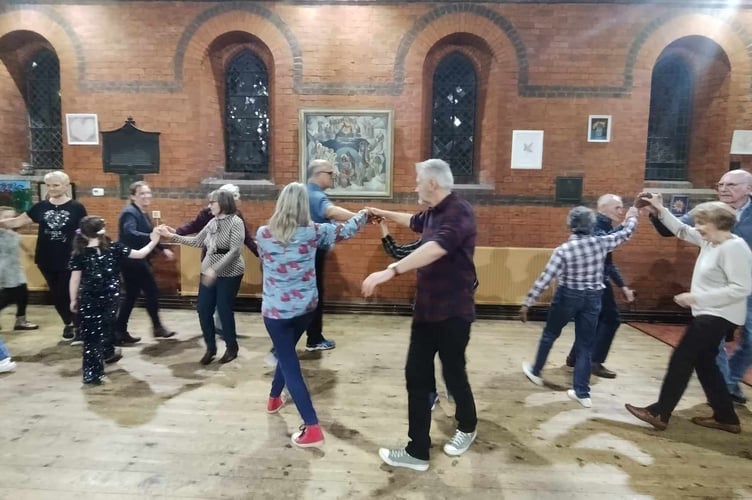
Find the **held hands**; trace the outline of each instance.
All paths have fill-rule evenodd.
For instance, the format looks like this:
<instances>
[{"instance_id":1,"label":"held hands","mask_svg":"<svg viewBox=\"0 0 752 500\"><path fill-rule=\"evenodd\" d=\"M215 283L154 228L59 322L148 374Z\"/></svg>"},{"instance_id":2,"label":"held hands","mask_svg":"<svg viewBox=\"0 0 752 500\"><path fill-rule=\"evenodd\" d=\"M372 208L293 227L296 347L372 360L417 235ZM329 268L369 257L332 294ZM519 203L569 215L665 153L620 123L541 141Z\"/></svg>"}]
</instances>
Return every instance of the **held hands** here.
<instances>
[{"instance_id":1,"label":"held hands","mask_svg":"<svg viewBox=\"0 0 752 500\"><path fill-rule=\"evenodd\" d=\"M521 306L519 312L518 311L518 316L521 322L525 323L527 322L528 310L528 306Z\"/></svg>"},{"instance_id":2,"label":"held hands","mask_svg":"<svg viewBox=\"0 0 752 500\"><path fill-rule=\"evenodd\" d=\"M653 214L657 213L663 206L662 195L659 193L654 193L642 192L637 195L635 202L635 208L648 208Z\"/></svg>"},{"instance_id":3,"label":"held hands","mask_svg":"<svg viewBox=\"0 0 752 500\"><path fill-rule=\"evenodd\" d=\"M171 227L164 224L161 224L155 228L159 235L164 237L168 237L168 238L172 236L177 232L174 231L176 230Z\"/></svg>"},{"instance_id":4,"label":"held hands","mask_svg":"<svg viewBox=\"0 0 752 500\"><path fill-rule=\"evenodd\" d=\"M680 307L688 308L695 304L695 300L691 293L685 292L674 296L674 300Z\"/></svg>"},{"instance_id":5,"label":"held hands","mask_svg":"<svg viewBox=\"0 0 752 500\"><path fill-rule=\"evenodd\" d=\"M159 232L157 227L156 226L150 234L150 240L152 241L159 242L161 237L161 235Z\"/></svg>"}]
</instances>

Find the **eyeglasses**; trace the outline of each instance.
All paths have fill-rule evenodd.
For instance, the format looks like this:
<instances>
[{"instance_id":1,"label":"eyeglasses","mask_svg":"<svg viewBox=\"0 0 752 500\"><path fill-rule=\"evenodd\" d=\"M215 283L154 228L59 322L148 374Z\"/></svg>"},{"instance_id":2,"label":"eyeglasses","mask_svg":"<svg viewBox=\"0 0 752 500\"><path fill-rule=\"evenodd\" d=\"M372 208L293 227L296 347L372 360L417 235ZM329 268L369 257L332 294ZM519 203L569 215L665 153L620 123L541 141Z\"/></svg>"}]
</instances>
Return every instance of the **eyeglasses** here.
<instances>
[{"instance_id":1,"label":"eyeglasses","mask_svg":"<svg viewBox=\"0 0 752 500\"><path fill-rule=\"evenodd\" d=\"M733 188L740 185L740 183L726 183L720 182L716 184L716 185L718 189L721 189L725 187L728 188Z\"/></svg>"}]
</instances>

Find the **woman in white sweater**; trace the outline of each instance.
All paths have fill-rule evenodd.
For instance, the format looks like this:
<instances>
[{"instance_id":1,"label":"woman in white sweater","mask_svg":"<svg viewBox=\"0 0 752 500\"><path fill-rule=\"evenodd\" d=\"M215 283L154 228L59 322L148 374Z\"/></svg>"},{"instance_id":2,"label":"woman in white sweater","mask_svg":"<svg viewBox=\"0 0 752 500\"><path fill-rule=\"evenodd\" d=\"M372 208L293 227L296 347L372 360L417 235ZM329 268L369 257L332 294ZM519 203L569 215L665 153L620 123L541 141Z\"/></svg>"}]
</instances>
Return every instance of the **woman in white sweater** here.
<instances>
[{"instance_id":1,"label":"woman in white sweater","mask_svg":"<svg viewBox=\"0 0 752 500\"><path fill-rule=\"evenodd\" d=\"M684 393L693 371L696 372L713 412L712 417L693 417L692 422L698 425L738 434L741 429L722 375L715 361L721 341L745 322L747 297L752 293L752 252L743 239L731 233L737 218L734 210L723 202L709 202L698 205L690 213L695 222L694 228L682 223L663 206L661 194L653 194L643 199L659 210L659 220L679 238L701 247L693 272L690 291L678 294L673 298L679 306L691 308L693 317L681 341L672 354L657 403L645 407L625 406L630 413L659 430L665 429L673 411Z\"/></svg>"}]
</instances>

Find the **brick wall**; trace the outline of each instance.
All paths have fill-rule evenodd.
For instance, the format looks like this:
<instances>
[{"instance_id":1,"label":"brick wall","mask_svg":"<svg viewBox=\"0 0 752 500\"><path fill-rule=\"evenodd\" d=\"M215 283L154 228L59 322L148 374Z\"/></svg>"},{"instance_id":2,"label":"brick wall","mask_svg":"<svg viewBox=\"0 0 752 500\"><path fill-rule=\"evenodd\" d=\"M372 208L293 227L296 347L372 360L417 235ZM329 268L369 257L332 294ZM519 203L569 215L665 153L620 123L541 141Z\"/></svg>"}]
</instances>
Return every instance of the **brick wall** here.
<instances>
[{"instance_id":1,"label":"brick wall","mask_svg":"<svg viewBox=\"0 0 752 500\"><path fill-rule=\"evenodd\" d=\"M459 49L478 65L479 87L478 177L488 188L462 192L475 203L479 222L479 245L553 247L567 237L564 221L568 208L554 202L554 183L556 176L583 175L585 202L591 203L603 192L617 192L629 199L643 187L651 72L656 60L672 43L692 36L695 43L682 45L697 72L689 180L702 189L711 186L734 159L752 167L746 157L728 157L732 130L750 128L752 13L744 8L728 19L720 11L695 9L691 0L682 8L640 2L605 5L489 3L430 4L385 2L379 5L233 2L110 2L70 5L64 1L41 4L10 1L0 7L0 173L15 173L28 156L22 65L36 46L48 45L60 58L63 112L97 112L101 131L116 129L131 115L143 130L161 132L161 173L145 177L156 193L152 208L161 211L164 223L177 224L190 218L204 205L208 178L224 176L223 67L234 54L247 47L255 51L268 67L271 92L271 189L243 184L241 209L254 227L269 218L277 188L299 178L299 110L307 108L393 109L395 114L393 186L394 196L391 200L335 200L351 210L371 203L397 210L414 211L414 163L429 156L431 74L442 54ZM650 227L642 227L632 242L617 252L616 259L629 283L638 288L639 309L674 309L670 295L687 288L696 251L683 243L657 237ZM101 147L64 145L64 164L88 210L114 222L125 201L118 198L119 177L102 171ZM372 226L356 239L339 245L331 258L327 282L330 298L358 303L361 279L389 262L380 247L378 228ZM509 168L512 130L544 129L543 170L513 170ZM613 129L610 143L587 143L587 117L591 114L612 114ZM381 288L376 301L409 301L413 280L406 275ZM411 241L415 237L406 230L395 230L398 241ZM105 187L106 197L90 197L91 187Z\"/></svg>"}]
</instances>

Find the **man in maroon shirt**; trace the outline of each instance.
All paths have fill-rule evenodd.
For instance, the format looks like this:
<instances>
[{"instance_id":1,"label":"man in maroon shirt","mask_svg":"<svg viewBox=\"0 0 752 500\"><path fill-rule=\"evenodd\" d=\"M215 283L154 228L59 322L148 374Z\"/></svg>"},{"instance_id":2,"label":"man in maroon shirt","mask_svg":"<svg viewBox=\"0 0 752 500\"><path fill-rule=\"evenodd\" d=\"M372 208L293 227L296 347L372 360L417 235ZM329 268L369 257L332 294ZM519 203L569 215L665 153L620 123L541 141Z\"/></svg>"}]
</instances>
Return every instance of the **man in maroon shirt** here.
<instances>
[{"instance_id":1,"label":"man in maroon shirt","mask_svg":"<svg viewBox=\"0 0 752 500\"><path fill-rule=\"evenodd\" d=\"M476 438L477 417L473 395L467 377L465 362L465 350L469 340L471 323L475 318L474 295L475 270L473 256L477 231L475 215L470 204L452 193L453 177L448 164L442 160L430 159L416 165L418 195L429 208L414 215L369 208L371 215L386 218L410 228L421 235L422 245L406 257L367 277L362 284L363 295L367 297L372 295L378 285L408 271L417 270L417 287L409 349L405 368L408 394L409 442L405 448L391 450L383 448L379 450L380 458L389 465L423 471L429 468L431 410L426 401L434 383L434 358L437 351L441 360L448 391L455 397L457 428L455 434L444 447L444 452L454 457L465 452Z\"/></svg>"}]
</instances>

